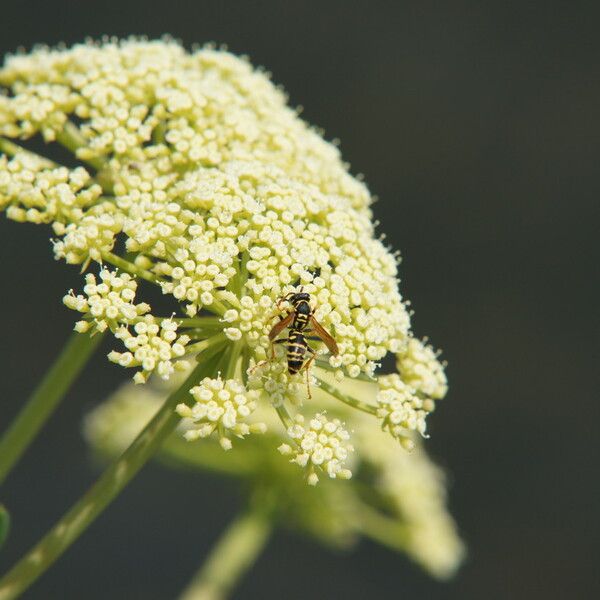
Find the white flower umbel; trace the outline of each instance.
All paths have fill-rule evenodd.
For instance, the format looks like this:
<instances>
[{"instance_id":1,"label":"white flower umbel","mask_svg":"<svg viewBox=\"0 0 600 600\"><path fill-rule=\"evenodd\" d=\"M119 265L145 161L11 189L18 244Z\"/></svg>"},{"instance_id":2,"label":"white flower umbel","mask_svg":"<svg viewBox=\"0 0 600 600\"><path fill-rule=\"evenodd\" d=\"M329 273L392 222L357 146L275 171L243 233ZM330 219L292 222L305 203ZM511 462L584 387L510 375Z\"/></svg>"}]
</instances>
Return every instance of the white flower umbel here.
<instances>
[{"instance_id":1,"label":"white flower umbel","mask_svg":"<svg viewBox=\"0 0 600 600\"><path fill-rule=\"evenodd\" d=\"M408 335L409 317L398 291L396 258L375 236L369 208L371 198L364 184L349 175L336 147L325 141L286 106L286 97L265 76L244 61L224 52L205 49L189 54L174 42L131 41L98 45L79 45L70 50L37 49L30 55L10 56L0 74L0 84L13 88L15 95L0 96L0 134L27 137L38 132L73 146L78 158L99 168L105 195L100 195L98 183L78 170L60 170L60 181L71 181L67 200L78 208L67 212L47 198L46 187L55 188L56 169L38 164L25 181L11 176L10 200L14 217L23 218L27 196L35 195L56 230L55 256L73 264L109 260L118 236L123 235L126 249L136 254L136 264L146 264L146 279L153 279L192 317L204 309L220 314L232 309L239 312L228 328L229 340L244 339L260 361L268 350L268 317L277 298L302 284L314 298L317 319L336 337L341 354L331 363L353 378L364 372L370 374L386 353L399 351ZM21 155L13 159L15 171L25 160ZM71 115L82 124L77 129L69 120ZM224 296L225 286L234 294Z\"/></svg>"},{"instance_id":2,"label":"white flower umbel","mask_svg":"<svg viewBox=\"0 0 600 600\"><path fill-rule=\"evenodd\" d=\"M137 288L137 282L127 273L118 273L105 269L101 269L97 280L94 274L88 273L85 277L86 284L83 289L84 295L75 296L72 291L63 298L64 304L69 308L83 313L89 319L76 322L75 330L83 333L94 327L97 331L103 331L109 328L115 332L119 324L124 325L130 324L150 310L150 306L145 303L134 304Z\"/></svg>"},{"instance_id":3,"label":"white flower umbel","mask_svg":"<svg viewBox=\"0 0 600 600\"><path fill-rule=\"evenodd\" d=\"M0 583L11 598L20 594L87 526L161 445L179 415L187 440L216 437L224 449L232 449L232 437L247 438L240 450L224 453L205 444L187 445L177 438L170 453L215 467L231 465L270 503L271 498L296 513L291 518L326 539L325 531L365 532L395 547L413 543L414 555L434 572L451 573L457 553L449 526L443 539L443 503L432 502L414 534L402 524L405 505L390 506L390 493L379 494L376 473L361 457L369 455L373 440L357 441L356 463L347 430L339 419L325 417L327 409L357 430L362 419L400 455L395 438L410 448L414 432L425 434L425 417L447 388L442 368L431 350L413 341L407 305L399 294L398 259L375 230L368 188L350 173L337 148L299 118L280 89L245 60L208 47L188 52L176 41L108 40L55 49L42 48L8 57L0 70L0 208L13 220L51 226L55 258L81 267L82 272L101 265L100 277L88 273L82 295L68 294L64 304L82 314L74 336L24 410L28 428L16 434L26 443L40 426L34 408L50 393L49 407L64 393L60 373L74 379L86 358L102 335L81 345L82 337L108 331L126 347L107 356L120 366L138 368L133 381L144 384L153 373L170 391L153 418L141 429L136 426L150 414L139 408L146 394L89 423L89 434L100 439L119 425L128 437L142 431L92 488ZM26 151L23 140L36 136L35 147L49 141L73 153L74 169ZM300 465L310 485L316 485L322 472L332 479L350 479L353 465L368 479L342 485L325 480L316 491L290 479ZM397 355L399 373L380 377L376 370L389 353ZM231 537L228 533L214 562L228 573ZM306 293L305 320L293 318L300 305L290 300L298 293ZM276 420L270 436L247 436L265 431L264 411ZM277 449L288 458L256 460L260 452ZM160 301L143 301L161 292L168 315L155 312ZM365 484L371 487L374 515L366 509ZM447 545L434 557L426 553L440 540ZM272 510L260 508L261 531ZM247 532L244 515L232 529ZM435 529L420 528L430 513ZM15 460L23 449L7 442ZM252 482L249 473L257 468L266 470ZM348 519L353 504L358 518ZM306 421L299 411L316 415ZM283 487L268 488L278 478Z\"/></svg>"},{"instance_id":4,"label":"white flower umbel","mask_svg":"<svg viewBox=\"0 0 600 600\"><path fill-rule=\"evenodd\" d=\"M103 253L111 251L116 243L116 236L121 231L124 217L112 203L102 202L93 206L83 214L81 218L67 224L58 226L55 222L54 231L63 238L54 241L54 252L56 259L63 259L69 264L83 264L87 266L91 260L102 262Z\"/></svg>"},{"instance_id":5,"label":"white flower umbel","mask_svg":"<svg viewBox=\"0 0 600 600\"><path fill-rule=\"evenodd\" d=\"M448 387L443 365L439 361L436 353L432 347L415 338L411 338L403 352L397 354L397 365L402 378L405 383L424 395L435 400L441 399L446 395Z\"/></svg>"},{"instance_id":6,"label":"white flower umbel","mask_svg":"<svg viewBox=\"0 0 600 600\"><path fill-rule=\"evenodd\" d=\"M0 73L0 208L13 220L51 225L55 257L88 270L93 262L101 265L100 277L88 273L83 294L65 296L65 305L84 314L75 330L88 334L108 330L126 346L109 353L110 360L124 367L137 367L135 382L144 383L152 372L164 379L188 367L184 357L208 351L222 355L223 390L276 410L287 429L308 394L304 378L316 389L313 369L319 366L335 373L322 392L356 410L379 415L385 428L409 447L411 432L425 433L425 415L446 390L444 371L431 350L413 339L407 307L399 292L397 256L375 231L368 188L349 173L338 149L302 120L265 73L227 52L204 48L189 53L177 42L134 40L79 44L70 49L36 48L33 52L8 57ZM306 339L317 357L310 370L289 374L283 330L279 350L271 361L271 329L293 306L278 299L300 289L309 294L313 315L336 342L340 352L333 357L322 342ZM309 483L315 483L318 461L328 474L349 475L340 457L326 458L336 442L336 452L347 453L344 428L319 416L309 422L336 430L328 437L332 445L310 455ZM390 353L397 354L400 375L382 377L377 403L343 394L344 379L376 379L378 364ZM68 148L83 165L70 169L24 149L19 141L37 135ZM223 432L244 435L243 407L234 403L214 422L225 445L229 439ZM150 285L161 291L170 307L169 315L158 314L143 299ZM211 420L197 423L196 431L208 431ZM316 434L309 424L305 444ZM292 453L301 463L307 452ZM296 434L305 426L296 422L293 430Z\"/></svg>"},{"instance_id":7,"label":"white flower umbel","mask_svg":"<svg viewBox=\"0 0 600 600\"><path fill-rule=\"evenodd\" d=\"M408 538L406 550L412 557L435 576L442 579L450 577L457 569L465 556L465 547L458 534L456 525L446 507L446 494L444 473L429 460L422 450L418 450L410 455L391 457L384 467L381 476L381 486L387 493L406 522Z\"/></svg>"},{"instance_id":8,"label":"white flower umbel","mask_svg":"<svg viewBox=\"0 0 600 600\"><path fill-rule=\"evenodd\" d=\"M178 336L177 331L178 325L171 319L162 319L159 324L151 315L146 315L133 326L133 333L126 327L122 327L115 333L115 337L122 340L128 351L123 353L115 351L110 352L108 356L110 361L125 367L136 367L141 366L142 370L137 372L134 377L135 383L145 383L149 375L155 370L161 379L168 380L175 370L184 371L189 367L188 360L180 360L186 353L186 346L190 340L189 336L185 334Z\"/></svg>"},{"instance_id":9,"label":"white flower umbel","mask_svg":"<svg viewBox=\"0 0 600 600\"><path fill-rule=\"evenodd\" d=\"M177 413L183 418L184 436L188 441L192 441L210 436L216 430L221 446L226 450L232 448L231 435L241 438L251 433L264 433L266 429L265 423L248 423L247 420L256 408L256 398L258 393L254 391L247 391L241 383L233 379L224 380L220 378L204 378L198 386L193 387L190 392L196 403L191 407L182 403L177 406Z\"/></svg>"},{"instance_id":10,"label":"white flower umbel","mask_svg":"<svg viewBox=\"0 0 600 600\"><path fill-rule=\"evenodd\" d=\"M88 172L82 166L71 170L65 167L50 168L47 162L29 154L19 154L9 161L6 156L0 156L0 210L5 210L8 217L16 221L47 224L52 223L57 234L63 233L64 223L81 218L84 209L95 204L102 192L101 186L94 182Z\"/></svg>"},{"instance_id":11,"label":"white flower umbel","mask_svg":"<svg viewBox=\"0 0 600 600\"><path fill-rule=\"evenodd\" d=\"M410 450L415 446L411 436L412 432L417 432L424 436L426 431L426 416L433 408L433 402L429 400L424 400L417 396L415 390L409 386L396 374L382 376L378 379L379 391L376 398L377 404L377 415L382 421L382 428L390 433L393 437L397 438L405 449Z\"/></svg>"},{"instance_id":12,"label":"white flower umbel","mask_svg":"<svg viewBox=\"0 0 600 600\"><path fill-rule=\"evenodd\" d=\"M354 450L353 446L349 443L350 436L339 419L328 420L324 414L320 413L311 418L306 426L303 415L296 415L294 423L288 428L287 433L295 445L283 444L278 449L283 455L292 456L290 460L307 470L307 480L310 485L316 485L318 481L317 469L322 470L331 478L349 479L352 475L351 471L344 466L349 456Z\"/></svg>"}]
</instances>

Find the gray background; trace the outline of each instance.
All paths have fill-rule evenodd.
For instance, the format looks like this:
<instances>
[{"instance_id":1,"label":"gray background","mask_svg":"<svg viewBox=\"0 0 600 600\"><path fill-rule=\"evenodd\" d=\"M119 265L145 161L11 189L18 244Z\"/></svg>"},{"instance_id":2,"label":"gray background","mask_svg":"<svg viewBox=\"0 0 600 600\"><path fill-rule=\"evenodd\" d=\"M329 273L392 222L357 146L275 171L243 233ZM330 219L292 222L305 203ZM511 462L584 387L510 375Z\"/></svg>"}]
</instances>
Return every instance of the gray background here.
<instances>
[{"instance_id":1,"label":"gray background","mask_svg":"<svg viewBox=\"0 0 600 600\"><path fill-rule=\"evenodd\" d=\"M451 475L451 507L471 550L468 561L453 583L438 585L401 557L367 542L350 555L321 549L299 536L279 532L237 592L237 598L544 598L598 598L598 524L597 367L597 270L593 241L597 228L600 87L597 3L573 2L413 2L173 2L166 3L2 2L0 32L1 53L39 42L79 41L86 36L141 34L156 36L168 31L188 44L216 40L269 69L290 94L292 103L305 106L304 117L342 140L342 149L354 172L362 172L380 200L373 209L391 243L403 252L402 292L414 302L416 333L430 336L448 360L451 391L430 422L430 450ZM241 495L234 484L216 478L178 473L150 464L68 553L25 596L34 599L174 598L238 507ZM64 292L79 282L77 270L53 261L47 229L0 220L1 290L0 428L4 428L67 337L74 317L59 302ZM0 570L6 570L98 475L79 433L82 415L116 386L127 374L100 358L90 367L0 493L15 518L13 534L0 556Z\"/></svg>"}]
</instances>

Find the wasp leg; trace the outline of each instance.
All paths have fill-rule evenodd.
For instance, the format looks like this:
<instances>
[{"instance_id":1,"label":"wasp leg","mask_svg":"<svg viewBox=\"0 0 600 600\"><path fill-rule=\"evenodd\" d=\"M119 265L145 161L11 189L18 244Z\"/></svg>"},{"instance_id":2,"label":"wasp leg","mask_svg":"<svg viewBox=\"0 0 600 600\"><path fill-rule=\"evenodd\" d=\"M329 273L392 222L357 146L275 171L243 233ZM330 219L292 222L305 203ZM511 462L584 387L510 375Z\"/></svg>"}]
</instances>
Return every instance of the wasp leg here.
<instances>
[{"instance_id":1,"label":"wasp leg","mask_svg":"<svg viewBox=\"0 0 600 600\"><path fill-rule=\"evenodd\" d=\"M270 360L273 361L275 358L275 344L281 344L288 343L288 338L281 338L283 339L278 339L272 342L271 343L271 356Z\"/></svg>"},{"instance_id":2,"label":"wasp leg","mask_svg":"<svg viewBox=\"0 0 600 600\"><path fill-rule=\"evenodd\" d=\"M310 327L305 327L302 331L304 335L305 339L309 340L314 341L322 342L324 340L317 335L316 334L311 336L306 334L310 333L314 333L314 329Z\"/></svg>"},{"instance_id":3,"label":"wasp leg","mask_svg":"<svg viewBox=\"0 0 600 600\"><path fill-rule=\"evenodd\" d=\"M310 399L312 399L311 391L310 389L310 385L309 372L310 366L315 359L317 354L311 347L307 345L306 348L312 355L304 365L300 371L306 371L306 378L308 397Z\"/></svg>"},{"instance_id":4,"label":"wasp leg","mask_svg":"<svg viewBox=\"0 0 600 600\"><path fill-rule=\"evenodd\" d=\"M288 342L288 338L282 338L271 342L271 355L269 359L261 361L252 367L248 372L251 374L257 369L262 366L271 362L275 359L275 344L282 344Z\"/></svg>"}]
</instances>

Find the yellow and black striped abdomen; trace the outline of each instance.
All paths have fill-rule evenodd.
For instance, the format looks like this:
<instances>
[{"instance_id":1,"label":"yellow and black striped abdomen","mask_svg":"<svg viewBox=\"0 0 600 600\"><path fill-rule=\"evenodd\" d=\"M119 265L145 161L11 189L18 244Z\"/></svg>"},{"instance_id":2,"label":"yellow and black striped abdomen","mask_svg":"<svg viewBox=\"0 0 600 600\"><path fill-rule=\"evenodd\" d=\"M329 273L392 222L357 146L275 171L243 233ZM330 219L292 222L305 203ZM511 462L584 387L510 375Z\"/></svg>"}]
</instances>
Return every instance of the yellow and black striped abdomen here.
<instances>
[{"instance_id":1,"label":"yellow and black striped abdomen","mask_svg":"<svg viewBox=\"0 0 600 600\"><path fill-rule=\"evenodd\" d=\"M304 363L304 358L306 351L307 345L303 335L298 331L292 330L289 334L288 339L287 352L288 372L291 374L295 374L300 371Z\"/></svg>"}]
</instances>

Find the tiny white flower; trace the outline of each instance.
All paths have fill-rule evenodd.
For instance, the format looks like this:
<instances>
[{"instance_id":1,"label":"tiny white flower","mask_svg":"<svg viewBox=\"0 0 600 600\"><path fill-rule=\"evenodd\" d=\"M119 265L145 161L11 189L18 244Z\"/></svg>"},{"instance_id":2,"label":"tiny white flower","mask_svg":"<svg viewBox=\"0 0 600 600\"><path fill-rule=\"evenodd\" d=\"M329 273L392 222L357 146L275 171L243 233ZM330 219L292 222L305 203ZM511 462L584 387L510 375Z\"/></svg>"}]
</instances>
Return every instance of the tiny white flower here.
<instances>
[{"instance_id":1,"label":"tiny white flower","mask_svg":"<svg viewBox=\"0 0 600 600\"><path fill-rule=\"evenodd\" d=\"M185 334L177 335L177 324L169 319L164 319L158 324L151 315L146 315L133 326L133 333L126 327L121 327L115 332L115 336L122 341L126 348L126 352L111 351L108 356L109 360L124 367L141 367L142 370L137 372L134 377L135 383L144 383L152 372L156 372L161 379L168 380L175 371L187 370L189 363L181 358L185 353L185 348L191 339Z\"/></svg>"},{"instance_id":2,"label":"tiny white flower","mask_svg":"<svg viewBox=\"0 0 600 600\"><path fill-rule=\"evenodd\" d=\"M331 478L349 479L352 475L351 471L344 466L349 456L355 450L349 442L350 436L339 419L328 420L323 413L315 415L306 426L303 415L296 415L294 424L289 427L287 431L288 435L294 443L294 448L289 444L282 444L278 449L283 455L291 457L290 461L295 463L307 470L307 480L310 485L316 485L318 478L317 469L323 472Z\"/></svg>"},{"instance_id":3,"label":"tiny white flower","mask_svg":"<svg viewBox=\"0 0 600 600\"><path fill-rule=\"evenodd\" d=\"M426 438L426 416L433 408L432 404L418 397L415 390L409 386L396 374L379 377L378 381L379 391L376 398L377 406L377 415L381 420L382 428L398 439L403 447L408 450L412 450L415 444L411 438L411 432L417 432Z\"/></svg>"},{"instance_id":4,"label":"tiny white flower","mask_svg":"<svg viewBox=\"0 0 600 600\"><path fill-rule=\"evenodd\" d=\"M76 327L79 332L88 331L91 326L96 327L100 332L110 327L114 332L119 325L128 324L149 311L150 307L144 303L134 304L137 287L137 282L127 273L119 273L104 269L100 269L98 280L94 274L88 273L85 277L84 295L75 296L72 291L63 298L64 304L68 307L90 317L90 321L79 321Z\"/></svg>"},{"instance_id":5,"label":"tiny white flower","mask_svg":"<svg viewBox=\"0 0 600 600\"><path fill-rule=\"evenodd\" d=\"M397 365L403 381L418 391L435 400L442 399L446 394L448 388L443 366L439 361L433 349L416 338L411 338L408 342L404 351L397 354Z\"/></svg>"},{"instance_id":6,"label":"tiny white flower","mask_svg":"<svg viewBox=\"0 0 600 600\"><path fill-rule=\"evenodd\" d=\"M267 430L264 423L248 423L247 418L252 414L256 407L256 400L258 393L254 391L247 391L241 383L233 379L224 380L219 377L215 379L206 378L189 391L196 402L191 407L183 403L179 404L176 408L177 413L182 417L185 430L184 437L189 441L210 436L213 432L217 432L221 446L226 450L231 448L231 435L241 438L251 433L263 433Z\"/></svg>"}]
</instances>

